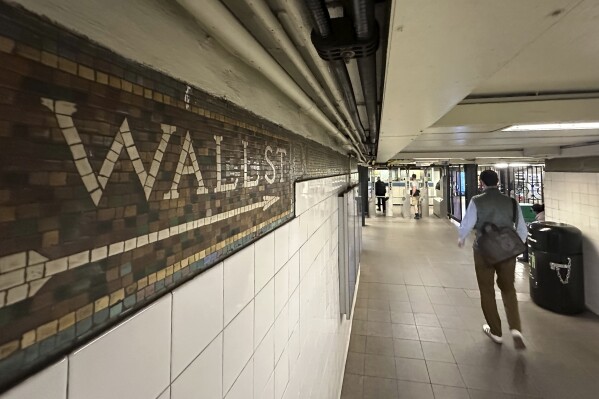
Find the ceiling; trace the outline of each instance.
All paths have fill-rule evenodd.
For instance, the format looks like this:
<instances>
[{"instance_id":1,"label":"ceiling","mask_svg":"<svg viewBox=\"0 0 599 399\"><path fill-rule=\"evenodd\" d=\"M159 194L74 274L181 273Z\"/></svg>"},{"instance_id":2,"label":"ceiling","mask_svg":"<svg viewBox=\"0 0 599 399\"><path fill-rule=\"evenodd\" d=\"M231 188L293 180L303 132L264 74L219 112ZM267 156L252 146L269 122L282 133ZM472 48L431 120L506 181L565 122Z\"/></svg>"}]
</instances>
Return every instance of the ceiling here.
<instances>
[{"instance_id":1,"label":"ceiling","mask_svg":"<svg viewBox=\"0 0 599 399\"><path fill-rule=\"evenodd\" d=\"M379 144L377 161L384 162L393 159L437 158L442 159L477 159L523 157L530 158L599 154L599 130L506 132L500 130L511 125L568 121L599 121L599 39L599 2L592 0L506 0L499 2L472 0L454 0L447 2L428 0L404 0L393 4Z\"/></svg>"},{"instance_id":2,"label":"ceiling","mask_svg":"<svg viewBox=\"0 0 599 399\"><path fill-rule=\"evenodd\" d=\"M426 158L434 160L544 159L548 157L599 155L599 130L524 132L501 132L503 128L515 124L567 121L594 121L599 119L599 0L450 0L375 0L382 38L377 57L379 79L382 83L380 125L376 160L380 162ZM159 0L109 0L86 2L75 0L14 0L23 6L86 36L129 58L157 69L232 102L304 136L340 150L356 149L356 125L351 122L350 109L343 100L343 91L328 64L319 58L311 42L312 23L303 0L202 0L201 5L193 0L163 2ZM353 59L347 66L362 125L369 130L356 64ZM342 15L349 1L325 0L332 18Z\"/></svg>"}]
</instances>

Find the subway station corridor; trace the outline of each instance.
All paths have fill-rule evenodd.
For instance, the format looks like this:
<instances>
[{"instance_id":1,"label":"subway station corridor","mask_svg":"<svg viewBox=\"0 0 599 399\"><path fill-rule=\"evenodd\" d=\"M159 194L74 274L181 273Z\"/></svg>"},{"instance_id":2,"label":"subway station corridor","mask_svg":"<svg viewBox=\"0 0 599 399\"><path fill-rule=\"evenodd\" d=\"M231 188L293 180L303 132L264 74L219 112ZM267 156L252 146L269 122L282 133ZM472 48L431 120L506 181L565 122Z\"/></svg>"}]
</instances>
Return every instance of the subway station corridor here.
<instances>
[{"instance_id":1,"label":"subway station corridor","mask_svg":"<svg viewBox=\"0 0 599 399\"><path fill-rule=\"evenodd\" d=\"M518 263L516 273L516 286L527 350L516 351L508 331L499 292L496 286L499 310L503 321L504 345L494 344L481 330L484 320L480 305L471 249L472 239L468 240L464 249L457 248L457 228L449 221L433 217L420 220L409 220L401 218L376 217L368 219L363 230L363 250L361 262L361 278L356 304L341 399L370 398L450 399L455 398L489 399L526 398L597 398L599 394L599 318L589 312L576 316L559 315L540 308L530 300L527 264Z\"/></svg>"}]
</instances>

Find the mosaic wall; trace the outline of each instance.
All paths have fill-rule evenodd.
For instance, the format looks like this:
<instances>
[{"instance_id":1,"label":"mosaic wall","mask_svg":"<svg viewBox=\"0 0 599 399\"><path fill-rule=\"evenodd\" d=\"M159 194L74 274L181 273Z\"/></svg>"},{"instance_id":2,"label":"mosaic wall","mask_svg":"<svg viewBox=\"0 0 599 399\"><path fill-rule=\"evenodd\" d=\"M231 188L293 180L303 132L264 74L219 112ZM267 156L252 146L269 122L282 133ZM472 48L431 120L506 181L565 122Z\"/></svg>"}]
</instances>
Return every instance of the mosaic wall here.
<instances>
[{"instance_id":1,"label":"mosaic wall","mask_svg":"<svg viewBox=\"0 0 599 399\"><path fill-rule=\"evenodd\" d=\"M213 97L174 79L127 60L103 48L25 12L0 2L0 392L58 356L85 342L134 311L293 217L293 181L300 179L348 173L350 166L348 158L259 118L223 100Z\"/></svg>"}]
</instances>

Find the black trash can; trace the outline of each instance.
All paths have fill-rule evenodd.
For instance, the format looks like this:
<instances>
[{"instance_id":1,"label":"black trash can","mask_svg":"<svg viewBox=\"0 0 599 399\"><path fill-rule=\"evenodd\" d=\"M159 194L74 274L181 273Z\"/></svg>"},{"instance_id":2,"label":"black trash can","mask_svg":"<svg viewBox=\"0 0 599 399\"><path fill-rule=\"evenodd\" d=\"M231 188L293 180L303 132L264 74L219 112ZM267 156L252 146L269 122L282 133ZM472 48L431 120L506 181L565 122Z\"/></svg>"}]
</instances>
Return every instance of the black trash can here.
<instances>
[{"instance_id":1,"label":"black trash can","mask_svg":"<svg viewBox=\"0 0 599 399\"><path fill-rule=\"evenodd\" d=\"M542 307L561 314L575 314L585 310L583 269L582 236L581 231L573 226L560 223L544 222L529 224L528 243L528 249L530 260L530 292L533 302Z\"/></svg>"}]
</instances>

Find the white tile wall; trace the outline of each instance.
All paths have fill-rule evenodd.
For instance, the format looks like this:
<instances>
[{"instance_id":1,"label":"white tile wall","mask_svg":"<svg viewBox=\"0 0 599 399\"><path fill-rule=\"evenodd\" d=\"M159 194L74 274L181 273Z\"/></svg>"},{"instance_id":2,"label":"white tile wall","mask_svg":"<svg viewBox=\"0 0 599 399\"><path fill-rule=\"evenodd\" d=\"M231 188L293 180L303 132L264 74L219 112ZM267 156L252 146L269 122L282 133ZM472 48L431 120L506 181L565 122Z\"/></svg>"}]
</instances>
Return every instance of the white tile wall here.
<instances>
[{"instance_id":1,"label":"white tile wall","mask_svg":"<svg viewBox=\"0 0 599 399\"><path fill-rule=\"evenodd\" d=\"M337 254L337 189L346 183L347 178L343 176L297 183L296 219L187 283L76 352L60 363L45 370L0 397L4 399L17 399L35 397L43 385L44 399L66 399L68 382L68 399L111 397L136 399L237 398L293 399L300 398L339 398L351 323L339 317ZM280 312L275 316L275 305Z\"/></svg>"},{"instance_id":2,"label":"white tile wall","mask_svg":"<svg viewBox=\"0 0 599 399\"><path fill-rule=\"evenodd\" d=\"M169 387L156 399L171 399L171 388Z\"/></svg>"},{"instance_id":3,"label":"white tile wall","mask_svg":"<svg viewBox=\"0 0 599 399\"><path fill-rule=\"evenodd\" d=\"M271 233L266 236L255 243L255 293L259 292L264 286L274 275L275 253L275 233Z\"/></svg>"},{"instance_id":4,"label":"white tile wall","mask_svg":"<svg viewBox=\"0 0 599 399\"><path fill-rule=\"evenodd\" d=\"M266 387L267 383L273 374L274 368L274 329L271 328L259 346L254 354L254 397L259 398Z\"/></svg>"},{"instance_id":5,"label":"white tile wall","mask_svg":"<svg viewBox=\"0 0 599 399\"><path fill-rule=\"evenodd\" d=\"M275 318L274 308L275 288L274 279L271 279L267 285L256 295L255 302L255 315L254 338L254 346L256 349L268 331L273 326Z\"/></svg>"},{"instance_id":6,"label":"white tile wall","mask_svg":"<svg viewBox=\"0 0 599 399\"><path fill-rule=\"evenodd\" d=\"M171 317L171 295L167 295L100 337L69 356L68 393L69 399L97 399L122 397L133 398L157 398L170 384L170 369Z\"/></svg>"},{"instance_id":7,"label":"white tile wall","mask_svg":"<svg viewBox=\"0 0 599 399\"><path fill-rule=\"evenodd\" d=\"M67 379L68 365L67 358L64 359L40 372L28 379L23 383L8 392L1 397L4 399L30 399L34 398L55 399L66 399L67 391Z\"/></svg>"},{"instance_id":8,"label":"white tile wall","mask_svg":"<svg viewBox=\"0 0 599 399\"><path fill-rule=\"evenodd\" d=\"M172 384L172 388L171 399L217 398L222 398L222 367L223 359L222 355L223 351L223 335L222 333L217 336L193 362L184 371Z\"/></svg>"},{"instance_id":9,"label":"white tile wall","mask_svg":"<svg viewBox=\"0 0 599 399\"><path fill-rule=\"evenodd\" d=\"M195 279L173 291L172 340L172 368L171 379L174 380L191 362L223 329L223 264L221 263L204 273L202 278Z\"/></svg>"},{"instance_id":10,"label":"white tile wall","mask_svg":"<svg viewBox=\"0 0 599 399\"><path fill-rule=\"evenodd\" d=\"M235 382L233 386L224 398L228 399L253 399L253 361L249 361Z\"/></svg>"},{"instance_id":11,"label":"white tile wall","mask_svg":"<svg viewBox=\"0 0 599 399\"><path fill-rule=\"evenodd\" d=\"M224 325L226 325L251 301L254 296L254 244L236 253L224 261Z\"/></svg>"},{"instance_id":12,"label":"white tile wall","mask_svg":"<svg viewBox=\"0 0 599 399\"><path fill-rule=\"evenodd\" d=\"M583 234L583 246L585 289L585 298L587 307L595 313L599 315L599 269L590 266L599 264L599 173L546 172L544 182L544 193L546 220L570 224L580 229Z\"/></svg>"},{"instance_id":13,"label":"white tile wall","mask_svg":"<svg viewBox=\"0 0 599 399\"><path fill-rule=\"evenodd\" d=\"M254 303L252 300L224 330L223 357L223 392L227 393L235 381L250 359L254 351L253 325L254 323Z\"/></svg>"}]
</instances>

